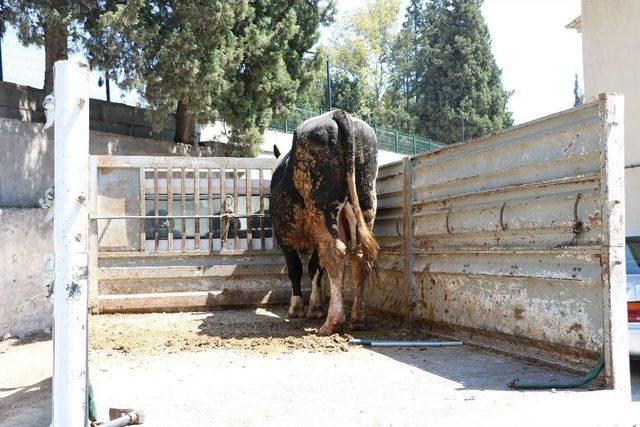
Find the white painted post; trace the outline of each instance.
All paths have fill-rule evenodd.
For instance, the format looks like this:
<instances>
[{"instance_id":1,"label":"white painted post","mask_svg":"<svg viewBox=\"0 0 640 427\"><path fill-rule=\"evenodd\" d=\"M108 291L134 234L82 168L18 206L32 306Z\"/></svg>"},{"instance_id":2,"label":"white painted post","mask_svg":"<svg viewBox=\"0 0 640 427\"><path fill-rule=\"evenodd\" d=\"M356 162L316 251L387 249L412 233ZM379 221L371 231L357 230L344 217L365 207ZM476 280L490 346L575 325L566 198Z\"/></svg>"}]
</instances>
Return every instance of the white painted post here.
<instances>
[{"instance_id":1,"label":"white painted post","mask_svg":"<svg viewBox=\"0 0 640 427\"><path fill-rule=\"evenodd\" d=\"M88 204L89 182L89 117L88 66L85 62L66 60L56 62L54 66L55 138L55 189L54 222L55 277L54 288L54 356L53 385L53 427L85 427L87 423L87 379L88 255L88 233L89 213Z\"/></svg>"},{"instance_id":2,"label":"white painted post","mask_svg":"<svg viewBox=\"0 0 640 427\"><path fill-rule=\"evenodd\" d=\"M601 183L604 193L602 210L604 214L602 220L604 234L602 263L604 331L605 376L607 385L619 392L624 399L624 403L628 403L631 395L629 370L626 275L625 258L625 241L624 138L624 96L617 94L601 94L599 114L601 118L600 141L601 159Z\"/></svg>"}]
</instances>

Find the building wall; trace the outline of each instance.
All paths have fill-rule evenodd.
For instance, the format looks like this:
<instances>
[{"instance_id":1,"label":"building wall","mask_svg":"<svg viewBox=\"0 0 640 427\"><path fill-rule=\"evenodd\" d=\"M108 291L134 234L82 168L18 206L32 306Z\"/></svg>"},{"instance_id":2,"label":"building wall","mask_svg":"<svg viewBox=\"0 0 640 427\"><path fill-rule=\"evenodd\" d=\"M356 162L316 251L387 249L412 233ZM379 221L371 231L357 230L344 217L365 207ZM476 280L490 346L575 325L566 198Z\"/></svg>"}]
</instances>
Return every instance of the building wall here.
<instances>
[{"instance_id":1,"label":"building wall","mask_svg":"<svg viewBox=\"0 0 640 427\"><path fill-rule=\"evenodd\" d=\"M587 99L592 99L604 92L618 92L625 95L625 160L626 228L627 232L640 232L640 167L631 167L640 164L640 71L640 1L631 0L582 0L582 34L585 94Z\"/></svg>"}]
</instances>

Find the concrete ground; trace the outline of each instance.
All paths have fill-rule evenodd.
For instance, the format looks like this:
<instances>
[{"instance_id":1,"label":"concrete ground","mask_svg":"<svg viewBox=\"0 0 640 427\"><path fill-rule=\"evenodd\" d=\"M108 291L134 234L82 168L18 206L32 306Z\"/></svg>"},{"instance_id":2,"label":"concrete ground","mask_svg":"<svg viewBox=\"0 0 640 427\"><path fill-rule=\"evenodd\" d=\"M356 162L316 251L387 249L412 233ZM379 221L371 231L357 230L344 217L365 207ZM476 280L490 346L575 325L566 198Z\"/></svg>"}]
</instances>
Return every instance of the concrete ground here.
<instances>
[{"instance_id":1,"label":"concrete ground","mask_svg":"<svg viewBox=\"0 0 640 427\"><path fill-rule=\"evenodd\" d=\"M592 387L571 391L509 391L506 382L513 378L560 379L571 375L465 346L422 349L369 349L344 345L345 337L316 338L313 331L317 325L304 319L284 320L282 311L262 312L245 310L235 312L102 316L92 318L90 368L100 419L106 419L108 407L132 407L144 410L149 426L358 425L372 426L403 425L579 425L630 425L640 422L640 411L619 404L611 392ZM32 342L6 341L0 345L0 426L45 426L50 422L51 372L52 348L50 339L44 338ZM640 400L640 364L633 363L632 373L634 387L633 400ZM123 331L132 331L131 337L138 336L139 345L125 337ZM170 330L176 331L169 341L163 334ZM199 345L185 347L184 343L193 341ZM159 333L150 335L150 326ZM389 325L378 325L383 330ZM228 335L233 328L235 336Z\"/></svg>"}]
</instances>

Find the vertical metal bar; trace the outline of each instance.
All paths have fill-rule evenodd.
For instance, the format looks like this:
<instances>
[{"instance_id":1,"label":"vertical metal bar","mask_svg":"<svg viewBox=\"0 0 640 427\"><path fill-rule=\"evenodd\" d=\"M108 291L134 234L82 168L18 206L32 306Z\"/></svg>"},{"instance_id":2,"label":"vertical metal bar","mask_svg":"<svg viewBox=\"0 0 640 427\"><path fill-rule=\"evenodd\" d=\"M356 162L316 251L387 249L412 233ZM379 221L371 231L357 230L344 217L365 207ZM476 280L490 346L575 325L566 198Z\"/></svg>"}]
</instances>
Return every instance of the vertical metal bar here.
<instances>
[{"instance_id":1,"label":"vertical metal bar","mask_svg":"<svg viewBox=\"0 0 640 427\"><path fill-rule=\"evenodd\" d=\"M181 169L181 214L183 217L181 220L181 229L182 251L184 252L186 249L186 222L184 217L186 214L186 199L185 190L186 174L185 169L183 166Z\"/></svg>"},{"instance_id":2,"label":"vertical metal bar","mask_svg":"<svg viewBox=\"0 0 640 427\"><path fill-rule=\"evenodd\" d=\"M158 176L158 169L154 167L153 171L154 189L154 214L156 217L159 216L159 199ZM153 225L154 223L154 251L158 252L159 242L159 222L158 218L154 218Z\"/></svg>"},{"instance_id":3,"label":"vertical metal bar","mask_svg":"<svg viewBox=\"0 0 640 427\"><path fill-rule=\"evenodd\" d=\"M237 222L235 216L238 212L238 199L239 201L238 192L238 172L237 168L234 168L233 191L234 189L234 207L233 211L234 215L233 222L234 244L234 250L237 250L239 245L239 239L238 235Z\"/></svg>"},{"instance_id":4,"label":"vertical metal bar","mask_svg":"<svg viewBox=\"0 0 640 427\"><path fill-rule=\"evenodd\" d=\"M413 324L414 320L415 293L413 275L413 229L412 206L412 187L413 179L411 158L405 157L403 161L402 207L403 233L403 241L402 245L404 282L406 285L404 299L403 313L405 322L409 327Z\"/></svg>"},{"instance_id":5,"label":"vertical metal bar","mask_svg":"<svg viewBox=\"0 0 640 427\"><path fill-rule=\"evenodd\" d=\"M111 101L110 90L110 82L109 75L108 71L106 72L105 73L105 81L106 97L106 101L109 102Z\"/></svg>"},{"instance_id":6,"label":"vertical metal bar","mask_svg":"<svg viewBox=\"0 0 640 427\"><path fill-rule=\"evenodd\" d=\"M200 191L199 186L200 176L200 172L198 168L194 168L194 214L196 217L194 220L194 243L196 251L200 249L200 218L198 218L200 215Z\"/></svg>"},{"instance_id":7,"label":"vertical metal bar","mask_svg":"<svg viewBox=\"0 0 640 427\"><path fill-rule=\"evenodd\" d=\"M265 238L264 227L264 219L262 215L264 215L264 188L263 171L262 167L259 171L259 193L260 213L261 215L259 219L260 230L261 250L266 250Z\"/></svg>"},{"instance_id":8,"label":"vertical metal bar","mask_svg":"<svg viewBox=\"0 0 640 427\"><path fill-rule=\"evenodd\" d=\"M272 240L272 248L275 249L277 248L277 244L274 231L273 230L273 223L271 220ZM270 189L269 192L269 211L271 211L271 200ZM270 169L271 173L270 174L270 180L273 179L273 169Z\"/></svg>"},{"instance_id":9,"label":"vertical metal bar","mask_svg":"<svg viewBox=\"0 0 640 427\"><path fill-rule=\"evenodd\" d=\"M146 214L146 205L145 200L146 196L145 192L146 176L146 172L144 167L139 168L139 172L140 210L140 215L144 217ZM146 243L145 218L140 218L140 252L146 252Z\"/></svg>"},{"instance_id":10,"label":"vertical metal bar","mask_svg":"<svg viewBox=\"0 0 640 427\"><path fill-rule=\"evenodd\" d=\"M207 177L208 181L207 189L208 197L209 215L214 215L213 206L213 195L212 197L213 189L213 173L212 168L208 168L208 172ZM208 220L208 251L212 252L213 248L213 218L209 217Z\"/></svg>"},{"instance_id":11,"label":"vertical metal bar","mask_svg":"<svg viewBox=\"0 0 640 427\"><path fill-rule=\"evenodd\" d=\"M326 72L327 90L328 106L328 110L332 110L333 109L332 98L332 91L330 77L330 69L329 58L327 54L326 61Z\"/></svg>"},{"instance_id":12,"label":"vertical metal bar","mask_svg":"<svg viewBox=\"0 0 640 427\"><path fill-rule=\"evenodd\" d=\"M226 234L226 226L227 219L222 217L226 212L225 202L226 196L226 168L224 160L221 167L220 190L220 211L221 215L220 222L220 231L221 251L225 249L227 236L222 234Z\"/></svg>"},{"instance_id":13,"label":"vertical metal bar","mask_svg":"<svg viewBox=\"0 0 640 427\"><path fill-rule=\"evenodd\" d=\"M602 223L602 238L601 277L603 288L602 294L604 342L603 347L605 358L605 381L608 387L614 389L622 399L629 399L630 391L628 331L625 319L627 315L626 274L625 265L625 211L624 166L625 162L624 151L624 99L622 95L609 94L600 96L599 114L600 122L599 136L600 164L601 210L603 214Z\"/></svg>"},{"instance_id":14,"label":"vertical metal bar","mask_svg":"<svg viewBox=\"0 0 640 427\"><path fill-rule=\"evenodd\" d=\"M173 171L171 167L168 167L167 170L167 214L169 217L173 216L173 180L172 182L173 175ZM167 224L167 245L168 251L173 251L173 233L174 219L168 219Z\"/></svg>"},{"instance_id":15,"label":"vertical metal bar","mask_svg":"<svg viewBox=\"0 0 640 427\"><path fill-rule=\"evenodd\" d=\"M399 153L399 143L398 130L394 131L394 136L395 152L398 153Z\"/></svg>"},{"instance_id":16,"label":"vertical metal bar","mask_svg":"<svg viewBox=\"0 0 640 427\"><path fill-rule=\"evenodd\" d=\"M2 49L2 37L0 37L0 81L2 81L4 80L3 75L3 68Z\"/></svg>"},{"instance_id":17,"label":"vertical metal bar","mask_svg":"<svg viewBox=\"0 0 640 427\"><path fill-rule=\"evenodd\" d=\"M412 140L413 154L415 155L417 151L416 148L416 136L414 133L412 136Z\"/></svg>"},{"instance_id":18,"label":"vertical metal bar","mask_svg":"<svg viewBox=\"0 0 640 427\"><path fill-rule=\"evenodd\" d=\"M251 169L246 169L246 188L245 195L246 201L245 208L245 212L247 215L246 221L247 227L247 246L250 254L253 250L252 245L252 224L253 218L252 213L252 190Z\"/></svg>"},{"instance_id":19,"label":"vertical metal bar","mask_svg":"<svg viewBox=\"0 0 640 427\"><path fill-rule=\"evenodd\" d=\"M64 60L55 62L54 69L55 107L54 132L55 143L54 180L57 191L54 209L55 220L54 225L55 283L53 299L54 323L53 337L54 345L52 419L54 426L81 427L87 426L87 372L88 280L89 176L89 71L87 63L71 60Z\"/></svg>"},{"instance_id":20,"label":"vertical metal bar","mask_svg":"<svg viewBox=\"0 0 640 427\"><path fill-rule=\"evenodd\" d=\"M98 221L94 220L89 222L89 238L88 247L89 253L88 276L88 293L89 299L88 303L90 312L97 312L99 308L98 295L98 270L97 272L99 246L98 241ZM89 171L90 175L89 180L90 219L98 215L97 202L98 178L98 172L97 161L94 156L90 156L90 167Z\"/></svg>"}]
</instances>

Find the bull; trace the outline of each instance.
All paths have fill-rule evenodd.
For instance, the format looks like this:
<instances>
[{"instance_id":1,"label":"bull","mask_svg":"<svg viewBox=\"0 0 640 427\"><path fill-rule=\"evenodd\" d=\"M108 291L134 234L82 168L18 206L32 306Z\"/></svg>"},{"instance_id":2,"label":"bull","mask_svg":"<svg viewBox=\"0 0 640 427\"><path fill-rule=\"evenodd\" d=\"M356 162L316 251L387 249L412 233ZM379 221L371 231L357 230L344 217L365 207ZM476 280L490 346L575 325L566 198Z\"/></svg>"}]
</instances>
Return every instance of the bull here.
<instances>
[{"instance_id":1,"label":"bull","mask_svg":"<svg viewBox=\"0 0 640 427\"><path fill-rule=\"evenodd\" d=\"M330 301L325 322L317 332L321 335L329 335L340 331L346 324L342 291L344 260L349 258L354 290L354 297L349 326L354 329L363 326L365 319L363 294L364 285L372 274L379 248L372 232L376 212L377 140L374 132L365 122L353 118L343 110L334 110L307 120L298 126L294 133L291 150L279 159L271 179L270 214L276 239L285 256L289 277L292 283L292 293L289 310L290 316L319 318L324 315L321 282L323 271L327 274L330 285ZM300 285L302 274L301 253L312 252L309 265L312 287L308 310L305 314Z\"/></svg>"}]
</instances>

